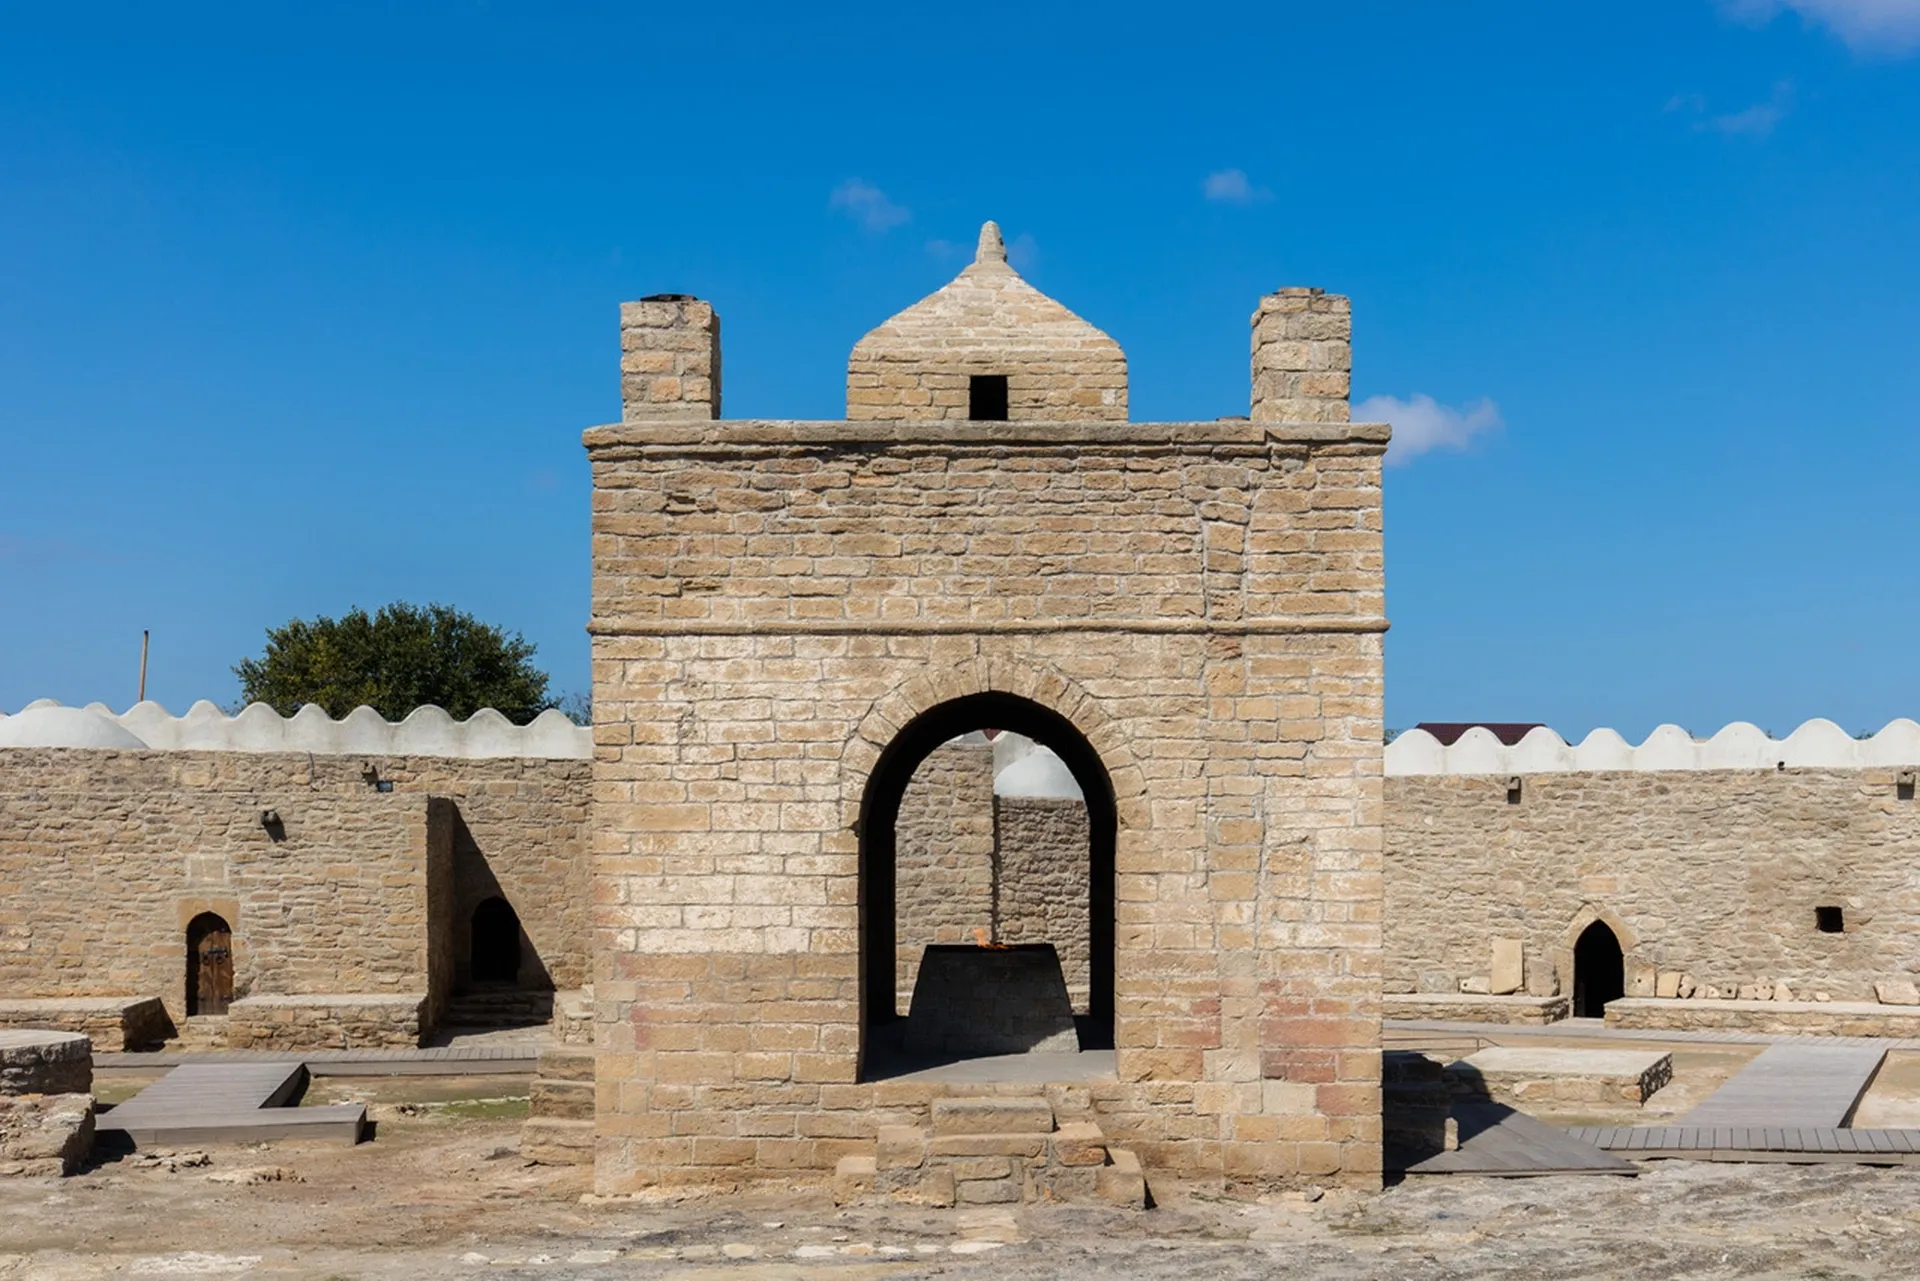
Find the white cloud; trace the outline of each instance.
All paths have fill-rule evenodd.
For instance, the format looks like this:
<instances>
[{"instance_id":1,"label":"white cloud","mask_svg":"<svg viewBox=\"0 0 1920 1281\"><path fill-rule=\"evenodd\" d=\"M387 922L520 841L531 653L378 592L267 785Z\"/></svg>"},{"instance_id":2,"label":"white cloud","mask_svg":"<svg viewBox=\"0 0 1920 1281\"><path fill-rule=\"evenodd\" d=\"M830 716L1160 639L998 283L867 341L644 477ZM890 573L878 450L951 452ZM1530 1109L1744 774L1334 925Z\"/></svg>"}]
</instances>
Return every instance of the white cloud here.
<instances>
[{"instance_id":1,"label":"white cloud","mask_svg":"<svg viewBox=\"0 0 1920 1281\"><path fill-rule=\"evenodd\" d=\"M1419 455L1436 449L1463 450L1477 437L1500 429L1504 424L1497 405L1485 397L1459 409L1440 404L1426 394L1416 394L1406 401L1390 396L1370 396L1353 409L1355 421L1386 422L1394 428L1387 460L1389 464L1402 464Z\"/></svg>"},{"instance_id":2,"label":"white cloud","mask_svg":"<svg viewBox=\"0 0 1920 1281\"><path fill-rule=\"evenodd\" d=\"M834 189L830 196L829 207L841 210L869 231L882 232L911 220L910 210L893 202L881 189L859 178L849 178Z\"/></svg>"},{"instance_id":3,"label":"white cloud","mask_svg":"<svg viewBox=\"0 0 1920 1281\"><path fill-rule=\"evenodd\" d=\"M1731 136L1767 137L1792 108L1794 93L1792 83L1783 81L1775 85L1772 95L1768 100L1734 112L1711 116L1698 123L1695 127L1710 129Z\"/></svg>"},{"instance_id":4,"label":"white cloud","mask_svg":"<svg viewBox=\"0 0 1920 1281\"><path fill-rule=\"evenodd\" d=\"M1805 23L1828 26L1858 54L1898 57L1920 50L1920 0L1720 0L1721 9L1736 19L1760 26L1787 9L1799 14Z\"/></svg>"},{"instance_id":5,"label":"white cloud","mask_svg":"<svg viewBox=\"0 0 1920 1281\"><path fill-rule=\"evenodd\" d=\"M1266 189L1254 186L1245 171L1235 168L1210 173L1203 181L1203 194L1208 201L1231 204L1248 204L1272 198Z\"/></svg>"}]
</instances>

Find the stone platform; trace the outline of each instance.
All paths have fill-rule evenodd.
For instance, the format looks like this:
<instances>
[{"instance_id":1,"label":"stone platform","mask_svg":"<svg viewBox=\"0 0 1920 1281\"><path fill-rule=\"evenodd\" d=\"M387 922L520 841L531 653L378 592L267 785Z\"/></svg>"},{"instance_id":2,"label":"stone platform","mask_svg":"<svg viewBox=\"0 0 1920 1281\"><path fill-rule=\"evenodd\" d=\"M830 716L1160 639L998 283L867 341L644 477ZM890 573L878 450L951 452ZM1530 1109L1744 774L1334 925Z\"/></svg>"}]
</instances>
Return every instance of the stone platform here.
<instances>
[{"instance_id":1,"label":"stone platform","mask_svg":"<svg viewBox=\"0 0 1920 1281\"><path fill-rule=\"evenodd\" d=\"M22 1029L0 1029L0 1096L17 1096L29 1094L90 1094L92 1086L92 1062L91 1041L84 1035L72 1032Z\"/></svg>"},{"instance_id":2,"label":"stone platform","mask_svg":"<svg viewBox=\"0 0 1920 1281\"><path fill-rule=\"evenodd\" d=\"M1569 1017L1570 1004L1567 997L1499 996L1453 993L1386 994L1383 999L1383 1016L1388 1019L1453 1021L1494 1024L1543 1026Z\"/></svg>"},{"instance_id":3,"label":"stone platform","mask_svg":"<svg viewBox=\"0 0 1920 1281\"><path fill-rule=\"evenodd\" d=\"M1057 952L1050 942L996 947L932 944L922 956L903 1039L904 1049L911 1055L962 1057L1079 1050L1079 1041L1068 991Z\"/></svg>"},{"instance_id":4,"label":"stone platform","mask_svg":"<svg viewBox=\"0 0 1920 1281\"><path fill-rule=\"evenodd\" d=\"M418 1047L422 1038L422 1018L426 999L423 993L403 994L328 994L252 996L233 1001L228 1010L227 1037L232 1049L305 1050Z\"/></svg>"},{"instance_id":5,"label":"stone platform","mask_svg":"<svg viewBox=\"0 0 1920 1281\"><path fill-rule=\"evenodd\" d=\"M1609 1028L1695 1031L1720 1030L1790 1035L1805 1034L1857 1037L1920 1038L1920 1007L1896 1006L1870 1002L1823 1002L1636 998L1615 999L1606 1006L1605 1022Z\"/></svg>"},{"instance_id":6,"label":"stone platform","mask_svg":"<svg viewBox=\"0 0 1920 1281\"><path fill-rule=\"evenodd\" d=\"M1628 1102L1639 1105L1672 1080L1672 1057L1664 1051L1624 1049L1595 1050L1516 1046L1498 1046L1482 1049L1446 1069L1455 1087L1470 1097L1482 1097L1520 1109L1543 1103L1566 1104Z\"/></svg>"},{"instance_id":7,"label":"stone platform","mask_svg":"<svg viewBox=\"0 0 1920 1281\"><path fill-rule=\"evenodd\" d=\"M0 1029L0 1175L63 1176L75 1173L91 1151L94 1134L91 1045L87 1037L78 1033L32 1029Z\"/></svg>"},{"instance_id":8,"label":"stone platform","mask_svg":"<svg viewBox=\"0 0 1920 1281\"><path fill-rule=\"evenodd\" d=\"M0 1028L51 1029L86 1035L95 1050L106 1052L154 1049L162 1045L175 1029L159 998L112 996L8 999L0 1000Z\"/></svg>"}]
</instances>

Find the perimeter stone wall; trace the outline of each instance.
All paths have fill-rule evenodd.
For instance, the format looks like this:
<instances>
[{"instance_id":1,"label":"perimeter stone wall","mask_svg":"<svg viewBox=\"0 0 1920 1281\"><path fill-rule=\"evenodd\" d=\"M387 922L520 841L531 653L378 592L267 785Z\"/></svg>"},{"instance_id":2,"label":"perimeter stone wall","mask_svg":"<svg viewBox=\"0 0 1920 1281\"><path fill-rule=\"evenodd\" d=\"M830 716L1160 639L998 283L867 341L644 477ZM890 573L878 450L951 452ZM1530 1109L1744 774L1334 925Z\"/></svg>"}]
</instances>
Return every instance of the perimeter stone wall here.
<instances>
[{"instance_id":1,"label":"perimeter stone wall","mask_svg":"<svg viewBox=\"0 0 1920 1281\"><path fill-rule=\"evenodd\" d=\"M0 957L10 997L158 996L176 1023L185 1016L185 926L200 911L218 912L233 929L236 996L409 993L430 998L426 1018L434 1019L455 977L460 887L472 898L478 884L505 886L555 978L582 976L585 885L579 869L588 763L569 761L374 759L256 753L17 748L0 751ZM279 814L283 839L274 839L260 819L266 809ZM380 793L362 772L370 764L394 789Z\"/></svg>"},{"instance_id":2,"label":"perimeter stone wall","mask_svg":"<svg viewBox=\"0 0 1920 1281\"><path fill-rule=\"evenodd\" d=\"M1380 1169L1379 1034L1382 599L1379 468L1385 428L1341 425L655 422L587 432L594 479L594 928L599 1190L815 1175L874 1143L877 1125L925 1119L926 1085L861 1081L859 821L861 798L882 750L914 716L981 691L1020 697L1065 716L1105 763L1118 802L1117 1085L1097 1098L1103 1125L1157 1169L1256 1185L1332 1177L1377 1184Z\"/></svg>"},{"instance_id":3,"label":"perimeter stone wall","mask_svg":"<svg viewBox=\"0 0 1920 1281\"><path fill-rule=\"evenodd\" d=\"M1509 776L1416 775L1387 778L1386 991L1450 992L1493 985L1492 939L1516 940L1524 961L1524 990L1540 996L1570 990L1573 942L1592 919L1606 920L1626 950L1628 996L1873 1001L1879 984L1912 985L1920 959L1913 942L1920 933L1920 808L1893 769L1785 769L1530 773L1512 793ZM1840 907L1844 932L1818 930L1815 907Z\"/></svg>"}]
</instances>

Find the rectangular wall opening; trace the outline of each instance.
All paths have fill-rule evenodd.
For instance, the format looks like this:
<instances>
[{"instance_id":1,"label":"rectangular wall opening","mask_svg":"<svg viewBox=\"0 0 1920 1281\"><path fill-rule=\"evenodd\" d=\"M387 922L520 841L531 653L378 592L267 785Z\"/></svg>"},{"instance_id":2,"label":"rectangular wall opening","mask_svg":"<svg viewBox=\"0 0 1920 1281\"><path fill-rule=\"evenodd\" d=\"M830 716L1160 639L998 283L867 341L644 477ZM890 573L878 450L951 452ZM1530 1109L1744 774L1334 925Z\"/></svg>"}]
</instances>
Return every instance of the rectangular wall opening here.
<instances>
[{"instance_id":1,"label":"rectangular wall opening","mask_svg":"<svg viewBox=\"0 0 1920 1281\"><path fill-rule=\"evenodd\" d=\"M1816 916L1816 926L1819 932L1828 933L1840 933L1845 931L1843 909L1839 906L1817 906L1815 910Z\"/></svg>"},{"instance_id":2,"label":"rectangular wall opening","mask_svg":"<svg viewBox=\"0 0 1920 1281\"><path fill-rule=\"evenodd\" d=\"M1009 417L1008 375L972 375L969 379L969 419L977 421L1007 421Z\"/></svg>"}]
</instances>

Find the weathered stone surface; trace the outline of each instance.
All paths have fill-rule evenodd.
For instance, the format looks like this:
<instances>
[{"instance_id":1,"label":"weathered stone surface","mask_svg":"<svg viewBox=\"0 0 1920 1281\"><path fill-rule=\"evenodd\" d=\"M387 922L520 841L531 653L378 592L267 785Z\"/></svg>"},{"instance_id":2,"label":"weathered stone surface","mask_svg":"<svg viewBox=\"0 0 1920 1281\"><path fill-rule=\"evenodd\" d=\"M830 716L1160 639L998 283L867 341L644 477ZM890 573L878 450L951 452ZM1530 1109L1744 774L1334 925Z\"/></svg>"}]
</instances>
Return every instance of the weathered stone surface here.
<instances>
[{"instance_id":1,"label":"weathered stone surface","mask_svg":"<svg viewBox=\"0 0 1920 1281\"><path fill-rule=\"evenodd\" d=\"M1899 1006L1920 1006L1920 986L1908 980L1881 980L1874 984L1875 996L1880 1003Z\"/></svg>"},{"instance_id":2,"label":"weathered stone surface","mask_svg":"<svg viewBox=\"0 0 1920 1281\"><path fill-rule=\"evenodd\" d=\"M1051 1106L1043 1099L1028 1098L966 1097L937 1099L932 1106L933 1133L937 1137L965 1135L1007 1135L1048 1134L1055 1128Z\"/></svg>"},{"instance_id":3,"label":"weathered stone surface","mask_svg":"<svg viewBox=\"0 0 1920 1281\"><path fill-rule=\"evenodd\" d=\"M1127 362L1124 353L1110 337L1028 284L1009 264L997 225L988 222L982 229L976 257L952 282L869 332L853 348L847 374L847 419L854 420L966 419L970 413L969 377L993 374L1007 378L1007 418L1012 421L1126 420L1128 400Z\"/></svg>"},{"instance_id":4,"label":"weathered stone surface","mask_svg":"<svg viewBox=\"0 0 1920 1281\"><path fill-rule=\"evenodd\" d=\"M520 1153L524 1159L546 1165L584 1165L592 1163L595 1127L592 1120L539 1117L531 1117L520 1128Z\"/></svg>"},{"instance_id":5,"label":"weathered stone surface","mask_svg":"<svg viewBox=\"0 0 1920 1281\"><path fill-rule=\"evenodd\" d=\"M1770 999L1672 1000L1626 998L1607 1004L1606 1024L1622 1028L1669 1030L1731 1030L1780 1034L1810 1034L1906 1038L1920 1036L1920 1009L1868 1002L1814 1001L1779 1002Z\"/></svg>"},{"instance_id":6,"label":"weathered stone surface","mask_svg":"<svg viewBox=\"0 0 1920 1281\"><path fill-rule=\"evenodd\" d=\"M1144 1209L1146 1205L1147 1185L1139 1158L1134 1152L1113 1148L1110 1152L1110 1164L1096 1171L1096 1194L1100 1199L1117 1206L1135 1209Z\"/></svg>"},{"instance_id":7,"label":"weathered stone surface","mask_svg":"<svg viewBox=\"0 0 1920 1281\"><path fill-rule=\"evenodd\" d=\"M1489 993L1498 996L1512 995L1524 988L1525 980L1522 941L1518 939L1496 937L1492 940L1489 988Z\"/></svg>"},{"instance_id":8,"label":"weathered stone surface","mask_svg":"<svg viewBox=\"0 0 1920 1281\"><path fill-rule=\"evenodd\" d=\"M1508 774L1398 774L1386 778L1386 989L1390 994L1453 990L1461 980L1482 973L1492 937L1520 938L1529 972L1556 973L1560 992L1572 991L1572 953L1579 931L1597 916L1613 929L1624 952L1628 997L1678 997L1688 975L1698 999L1710 988L1746 1000L1796 1000L1821 989L1838 1002L1870 1000L1875 982L1907 973L1920 920L1920 891L1909 881L1907 852L1920 847L1920 805L1896 799L1889 769L1778 768L1759 768L1543 772L1526 775L1522 804L1508 803ZM1822 932L1814 910L1821 905L1843 909L1844 933Z\"/></svg>"},{"instance_id":9,"label":"weathered stone surface","mask_svg":"<svg viewBox=\"0 0 1920 1281\"><path fill-rule=\"evenodd\" d=\"M91 1150L94 1132L93 1099L88 1093L36 1094L0 1098L0 1173L30 1176L62 1176L75 1174Z\"/></svg>"},{"instance_id":10,"label":"weathered stone surface","mask_svg":"<svg viewBox=\"0 0 1920 1281\"><path fill-rule=\"evenodd\" d=\"M227 1029L230 1046L237 1049L270 1050L393 1048L412 1048L420 1045L427 997L420 993L388 995L323 993L286 996L255 996L237 1000L229 1007Z\"/></svg>"},{"instance_id":11,"label":"weathered stone surface","mask_svg":"<svg viewBox=\"0 0 1920 1281\"><path fill-rule=\"evenodd\" d=\"M1650 1050L1594 1050L1523 1046L1495 1046L1480 1050L1446 1069L1449 1077L1462 1092L1522 1108L1543 1103L1607 1103L1624 1101L1639 1105L1672 1080L1671 1054Z\"/></svg>"},{"instance_id":12,"label":"weathered stone surface","mask_svg":"<svg viewBox=\"0 0 1920 1281\"><path fill-rule=\"evenodd\" d=\"M1383 999L1383 1014L1389 1019L1483 1022L1522 1025L1544 1025L1568 1017L1569 1001L1565 996L1495 996L1458 993L1423 993L1419 994L1388 994Z\"/></svg>"},{"instance_id":13,"label":"weathered stone surface","mask_svg":"<svg viewBox=\"0 0 1920 1281\"><path fill-rule=\"evenodd\" d=\"M158 998L96 997L55 997L51 998L0 999L0 1028L57 1030L85 1035L95 1050L109 1052L157 1048L171 1033L174 1025ZM37 963L22 966L20 982L32 984ZM0 901L0 920L4 920L9 905ZM0 937L4 937L5 927L0 925Z\"/></svg>"},{"instance_id":14,"label":"weathered stone surface","mask_svg":"<svg viewBox=\"0 0 1920 1281\"><path fill-rule=\"evenodd\" d=\"M92 1086L92 1054L90 1038L76 1033L40 1030L0 1029L0 1097L30 1094L90 1094Z\"/></svg>"},{"instance_id":15,"label":"weathered stone surface","mask_svg":"<svg viewBox=\"0 0 1920 1281\"><path fill-rule=\"evenodd\" d=\"M832 1196L837 1205L853 1204L874 1192L877 1171L874 1157L869 1155L851 1154L840 1158L835 1165L832 1183Z\"/></svg>"}]
</instances>

